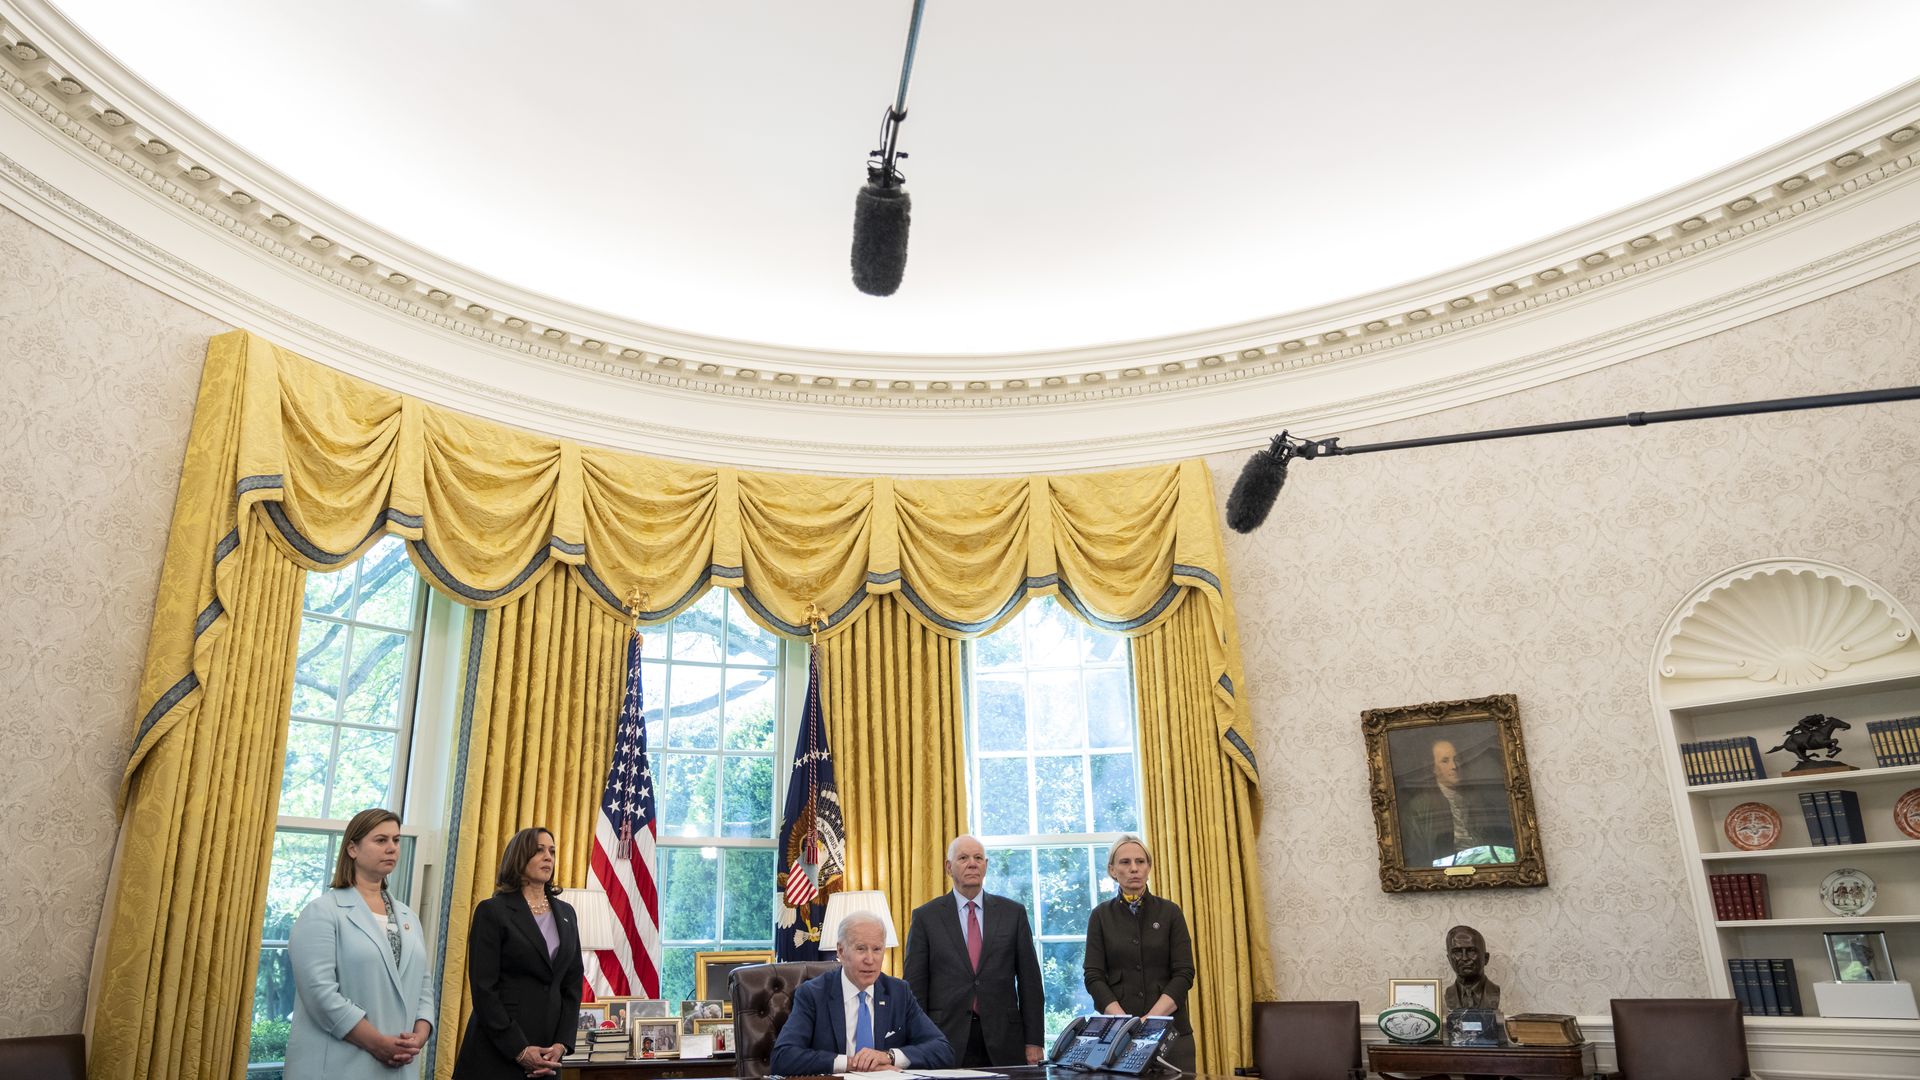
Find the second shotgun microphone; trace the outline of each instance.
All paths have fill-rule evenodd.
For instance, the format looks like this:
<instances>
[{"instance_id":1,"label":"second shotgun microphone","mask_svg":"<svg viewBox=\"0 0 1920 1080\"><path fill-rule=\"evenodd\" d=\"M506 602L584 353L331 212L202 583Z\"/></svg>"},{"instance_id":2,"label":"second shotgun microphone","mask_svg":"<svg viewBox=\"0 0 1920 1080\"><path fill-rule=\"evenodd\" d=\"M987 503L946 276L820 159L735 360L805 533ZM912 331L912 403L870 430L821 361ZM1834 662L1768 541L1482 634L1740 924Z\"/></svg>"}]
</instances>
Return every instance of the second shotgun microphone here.
<instances>
[{"instance_id":1,"label":"second shotgun microphone","mask_svg":"<svg viewBox=\"0 0 1920 1080\"><path fill-rule=\"evenodd\" d=\"M883 162L869 162L869 178L856 195L851 261L854 285L864 294L888 297L897 291L903 279L906 262L911 205L911 198L901 185L902 177Z\"/></svg>"}]
</instances>

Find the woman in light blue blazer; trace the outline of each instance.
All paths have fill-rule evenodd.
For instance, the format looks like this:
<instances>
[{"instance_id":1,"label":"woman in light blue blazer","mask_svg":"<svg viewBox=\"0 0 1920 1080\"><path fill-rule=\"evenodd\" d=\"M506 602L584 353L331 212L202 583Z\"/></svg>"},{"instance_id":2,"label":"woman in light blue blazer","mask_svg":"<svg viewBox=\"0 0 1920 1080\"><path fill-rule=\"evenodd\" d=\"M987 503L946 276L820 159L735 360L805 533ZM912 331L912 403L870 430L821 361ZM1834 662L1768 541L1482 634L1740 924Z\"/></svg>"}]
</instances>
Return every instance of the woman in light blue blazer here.
<instances>
[{"instance_id":1,"label":"woman in light blue blazer","mask_svg":"<svg viewBox=\"0 0 1920 1080\"><path fill-rule=\"evenodd\" d=\"M388 810L375 808L359 812L348 824L330 889L309 904L295 922L288 942L297 998L285 1053L284 1080L382 1080L419 1077L417 1060L434 1025L435 995L421 922L408 907L392 898L385 882L398 861L400 818Z\"/></svg>"}]
</instances>

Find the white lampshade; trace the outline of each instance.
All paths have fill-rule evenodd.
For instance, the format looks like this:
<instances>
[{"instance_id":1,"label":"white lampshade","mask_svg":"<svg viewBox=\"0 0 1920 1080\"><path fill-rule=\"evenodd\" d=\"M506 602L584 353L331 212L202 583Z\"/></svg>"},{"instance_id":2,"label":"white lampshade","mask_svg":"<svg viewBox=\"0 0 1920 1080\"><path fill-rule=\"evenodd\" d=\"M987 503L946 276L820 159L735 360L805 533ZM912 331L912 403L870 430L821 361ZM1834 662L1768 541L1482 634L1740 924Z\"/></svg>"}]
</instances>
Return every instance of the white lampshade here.
<instances>
[{"instance_id":1,"label":"white lampshade","mask_svg":"<svg viewBox=\"0 0 1920 1080\"><path fill-rule=\"evenodd\" d=\"M608 896L600 889L563 889L559 898L575 910L581 951L614 949L619 938L614 915Z\"/></svg>"},{"instance_id":2,"label":"white lampshade","mask_svg":"<svg viewBox=\"0 0 1920 1080\"><path fill-rule=\"evenodd\" d=\"M821 952L837 951L838 927L847 915L860 911L869 912L878 916L885 925L885 946L891 948L899 944L884 891L862 891L838 892L829 895L821 929Z\"/></svg>"}]
</instances>

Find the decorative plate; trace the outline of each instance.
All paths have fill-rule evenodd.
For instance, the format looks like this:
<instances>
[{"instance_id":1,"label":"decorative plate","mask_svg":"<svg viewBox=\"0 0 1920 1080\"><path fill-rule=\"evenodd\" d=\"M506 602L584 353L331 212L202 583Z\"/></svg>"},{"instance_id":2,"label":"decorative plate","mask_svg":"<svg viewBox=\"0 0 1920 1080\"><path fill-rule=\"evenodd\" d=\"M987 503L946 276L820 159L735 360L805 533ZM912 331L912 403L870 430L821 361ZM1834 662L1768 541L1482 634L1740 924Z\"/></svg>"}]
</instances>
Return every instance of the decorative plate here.
<instances>
[{"instance_id":1,"label":"decorative plate","mask_svg":"<svg viewBox=\"0 0 1920 1080\"><path fill-rule=\"evenodd\" d=\"M1863 915L1871 909L1876 899L1876 885L1872 878L1857 869L1843 868L1831 872L1823 881L1820 892L1822 902L1829 911L1837 915L1849 917Z\"/></svg>"},{"instance_id":2,"label":"decorative plate","mask_svg":"<svg viewBox=\"0 0 1920 1080\"><path fill-rule=\"evenodd\" d=\"M1896 827L1909 838L1920 840L1920 787L1905 793L1897 800L1893 811Z\"/></svg>"},{"instance_id":3,"label":"decorative plate","mask_svg":"<svg viewBox=\"0 0 1920 1080\"><path fill-rule=\"evenodd\" d=\"M1398 1043L1423 1043L1432 1040L1440 1030L1441 1020L1434 1012L1419 1004L1402 1002L1380 1012L1377 1017L1377 1026L1392 1041Z\"/></svg>"},{"instance_id":4,"label":"decorative plate","mask_svg":"<svg viewBox=\"0 0 1920 1080\"><path fill-rule=\"evenodd\" d=\"M1728 814L1724 823L1724 835L1739 850L1759 850L1771 848L1781 836L1782 818L1771 806L1756 802L1747 802L1734 807Z\"/></svg>"}]
</instances>

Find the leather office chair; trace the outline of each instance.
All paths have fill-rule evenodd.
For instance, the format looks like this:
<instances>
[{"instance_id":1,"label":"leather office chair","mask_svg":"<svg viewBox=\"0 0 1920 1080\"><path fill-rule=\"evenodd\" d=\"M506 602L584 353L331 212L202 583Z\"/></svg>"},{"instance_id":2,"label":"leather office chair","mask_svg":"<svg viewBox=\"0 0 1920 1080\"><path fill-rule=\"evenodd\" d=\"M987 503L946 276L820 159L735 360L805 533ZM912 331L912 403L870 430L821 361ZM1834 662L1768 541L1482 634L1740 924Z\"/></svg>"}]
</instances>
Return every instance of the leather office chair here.
<instances>
[{"instance_id":1,"label":"leather office chair","mask_svg":"<svg viewBox=\"0 0 1920 1080\"><path fill-rule=\"evenodd\" d=\"M1361 1043L1359 1004L1353 1001L1287 1001L1253 1003L1253 1060L1262 1080L1362 1080L1366 1074Z\"/></svg>"},{"instance_id":2,"label":"leather office chair","mask_svg":"<svg viewBox=\"0 0 1920 1080\"><path fill-rule=\"evenodd\" d=\"M0 1077L32 1077L38 1080L85 1080L85 1041L81 1034L64 1035L0 1039Z\"/></svg>"},{"instance_id":3,"label":"leather office chair","mask_svg":"<svg viewBox=\"0 0 1920 1080\"><path fill-rule=\"evenodd\" d=\"M1727 1080L1750 1077L1742 1013L1739 1003L1732 999L1658 998L1650 999L1612 999L1611 1005L1620 1080Z\"/></svg>"},{"instance_id":4,"label":"leather office chair","mask_svg":"<svg viewBox=\"0 0 1920 1080\"><path fill-rule=\"evenodd\" d=\"M792 994L806 980L840 968L838 961L802 961L742 966L732 972L730 983L734 1015L735 1057L735 1077L767 1077L772 1047L791 1010Z\"/></svg>"}]
</instances>

